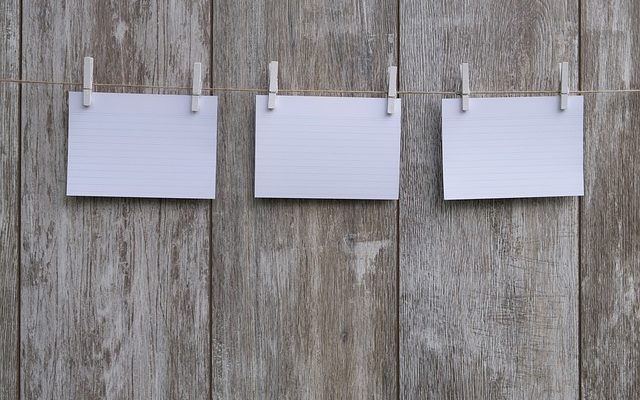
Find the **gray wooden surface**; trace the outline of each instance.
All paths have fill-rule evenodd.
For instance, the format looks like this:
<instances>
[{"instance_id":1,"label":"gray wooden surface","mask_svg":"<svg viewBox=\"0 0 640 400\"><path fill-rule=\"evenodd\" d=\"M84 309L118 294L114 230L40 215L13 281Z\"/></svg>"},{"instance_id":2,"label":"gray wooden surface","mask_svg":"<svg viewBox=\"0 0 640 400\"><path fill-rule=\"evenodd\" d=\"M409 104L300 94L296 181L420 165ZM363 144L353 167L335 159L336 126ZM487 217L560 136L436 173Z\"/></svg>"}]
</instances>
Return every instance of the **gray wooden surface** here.
<instances>
[{"instance_id":1,"label":"gray wooden surface","mask_svg":"<svg viewBox=\"0 0 640 400\"><path fill-rule=\"evenodd\" d=\"M19 316L18 258L19 202L19 138L19 86L15 84L0 84L0 399L14 398L18 394ZM20 12L18 0L10 0L0 2L0 76L19 77L20 73Z\"/></svg>"},{"instance_id":2,"label":"gray wooden surface","mask_svg":"<svg viewBox=\"0 0 640 400\"><path fill-rule=\"evenodd\" d=\"M582 203L581 216L581 310L581 356L582 394L585 399L631 399L640 397L640 126L638 120L640 109L640 96L636 94L599 94L587 98L585 125L586 194ZM640 87L640 75L638 71L640 35L640 4L633 0L622 0L611 2L588 0L582 4L582 21L581 73L583 89L605 88L627 89Z\"/></svg>"},{"instance_id":3,"label":"gray wooden surface","mask_svg":"<svg viewBox=\"0 0 640 400\"><path fill-rule=\"evenodd\" d=\"M402 195L399 202L253 200L254 94L242 92L219 94L217 199L213 202L129 199L66 198L67 86L0 84L0 399L154 398L279 399L318 398L633 399L640 390L640 300L640 217L638 107L639 94L585 95L585 198L442 202L439 96L403 95ZM225 1L221 0L118 2L68 0L36 1L0 1L0 77L79 82L83 55L95 56L95 82L189 86L193 61L203 61L206 86L267 88L267 61L280 60L280 88L384 90L387 65L399 64L401 90L459 90L458 63L470 62L472 90L558 89L558 61L572 62L572 88L640 88L640 77L635 68L640 6L633 1L557 0L422 0Z\"/></svg>"},{"instance_id":4,"label":"gray wooden surface","mask_svg":"<svg viewBox=\"0 0 640 400\"><path fill-rule=\"evenodd\" d=\"M396 202L364 202L269 200L253 198L253 165L254 97L246 94L224 94L220 102L218 196L214 202L212 228L213 270L212 387L215 398L227 399L392 398L396 396ZM267 62L272 59L280 62L280 88L384 90L387 66L396 62L397 28L396 6L389 1L335 0L323 2L305 0L298 2L237 1L214 1L212 76L214 84L235 87L267 87Z\"/></svg>"},{"instance_id":5,"label":"gray wooden surface","mask_svg":"<svg viewBox=\"0 0 640 400\"><path fill-rule=\"evenodd\" d=\"M485 201L442 201L440 97L407 96L404 105L402 184L399 225L400 261L400 390L402 398L575 398L578 394L577 278L578 266L578 201L572 198L556 199ZM578 20L577 2L481 1L472 0L440 1L403 0L401 12L401 89L432 90L459 90L459 62L470 62L471 90L509 90L537 88L552 90L558 87L558 61L568 60L573 67L573 88L577 82Z\"/></svg>"},{"instance_id":6,"label":"gray wooden surface","mask_svg":"<svg viewBox=\"0 0 640 400\"><path fill-rule=\"evenodd\" d=\"M63 87L23 86L22 101L22 175L21 385L23 398L72 399L105 398L207 398L209 386L209 202L132 199L71 198L65 196L67 106ZM71 1L23 2L23 74L31 79L75 81L80 78L83 55L95 56L95 81L100 82L188 84L194 60L209 61L209 3L205 0L190 2L189 6L165 1L140 3Z\"/></svg>"}]
</instances>

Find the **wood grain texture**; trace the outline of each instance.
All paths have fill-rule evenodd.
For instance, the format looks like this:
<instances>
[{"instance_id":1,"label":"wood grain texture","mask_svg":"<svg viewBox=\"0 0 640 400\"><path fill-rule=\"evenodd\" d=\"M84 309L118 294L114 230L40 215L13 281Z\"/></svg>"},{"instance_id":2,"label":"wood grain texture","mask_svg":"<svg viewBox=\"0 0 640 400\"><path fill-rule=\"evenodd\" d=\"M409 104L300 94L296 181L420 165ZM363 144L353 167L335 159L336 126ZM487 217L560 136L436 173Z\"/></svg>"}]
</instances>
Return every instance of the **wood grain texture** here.
<instances>
[{"instance_id":1,"label":"wood grain texture","mask_svg":"<svg viewBox=\"0 0 640 400\"><path fill-rule=\"evenodd\" d=\"M253 198L254 118L254 95L226 94L221 97L219 135L219 197L213 204L213 322L212 371L214 398L235 399L394 398L396 394L396 202L268 200ZM386 66L394 64L397 43L396 4L382 0L305 0L297 2L249 1L213 1L213 83L232 87L267 87L267 64L271 59L280 61L280 89L384 89L386 85Z\"/></svg>"},{"instance_id":2,"label":"wood grain texture","mask_svg":"<svg viewBox=\"0 0 640 400\"><path fill-rule=\"evenodd\" d=\"M454 398L504 399L519 398L576 398L578 394L577 280L578 260L578 201L571 198L506 200L498 201L443 201L441 160L440 97L406 96L404 103L402 184L400 209L400 398ZM557 89L559 84L558 61L571 62L573 88L577 81L578 25L578 1L491 0L479 2L472 0L437 1L401 0L401 90L460 90L459 63L470 62L471 90Z\"/></svg>"},{"instance_id":3,"label":"wood grain texture","mask_svg":"<svg viewBox=\"0 0 640 400\"><path fill-rule=\"evenodd\" d=\"M19 224L19 170L20 166L19 149L19 87L15 84L0 84L0 399L16 398L18 394L19 316L19 290L18 286L19 266L18 240ZM16 0L0 2L0 77L20 78L19 50L20 40L20 3Z\"/></svg>"},{"instance_id":4,"label":"wood grain texture","mask_svg":"<svg viewBox=\"0 0 640 400\"><path fill-rule=\"evenodd\" d=\"M638 115L640 108L640 97L636 94L597 94L586 98L585 140L586 190L581 212L581 356L582 394L584 399L626 399L637 398L640 391L640 243L640 141ZM632 0L620 0L608 2L585 0L582 5L582 25L581 68L583 89L627 89L640 87L639 62L640 28L637 23L640 13L640 4Z\"/></svg>"},{"instance_id":5,"label":"wood grain texture","mask_svg":"<svg viewBox=\"0 0 640 400\"><path fill-rule=\"evenodd\" d=\"M22 106L22 241L21 324L22 394L24 398L86 399L101 398L207 398L209 390L209 202L82 198L65 197L67 114L66 87L24 86ZM210 14L209 1L178 2L161 0L140 2L72 1L57 0L44 2L24 2L24 43L23 74L29 79L81 81L82 56L95 56L95 82L190 85L193 61L208 63Z\"/></svg>"}]
</instances>

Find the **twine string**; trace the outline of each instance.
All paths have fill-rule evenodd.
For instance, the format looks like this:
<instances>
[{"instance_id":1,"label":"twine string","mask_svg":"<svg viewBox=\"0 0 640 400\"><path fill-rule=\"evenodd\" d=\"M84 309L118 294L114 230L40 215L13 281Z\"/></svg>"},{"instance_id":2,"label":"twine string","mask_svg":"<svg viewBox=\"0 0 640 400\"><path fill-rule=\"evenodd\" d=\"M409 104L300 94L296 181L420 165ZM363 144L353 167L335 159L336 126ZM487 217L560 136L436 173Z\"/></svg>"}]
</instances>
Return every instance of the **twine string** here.
<instances>
[{"instance_id":1,"label":"twine string","mask_svg":"<svg viewBox=\"0 0 640 400\"><path fill-rule=\"evenodd\" d=\"M319 89L279 89L278 93L282 94L307 93L330 94L365 94L384 95L388 92L379 90ZM179 86L103 83L94 83L93 86L97 88L119 88L142 89L179 90L191 90L191 87ZM559 91L547 90L480 90L478 91L472 91L470 95L524 95L537 94L556 95L560 93ZM0 83L30 84L37 85L54 85L82 87L82 83L76 82L54 81L15 79L1 78ZM209 87L207 88L202 88L202 91L211 92L239 92L268 93L268 88L243 88L221 87ZM570 94L590 94L639 93L640 89L593 89L591 90L576 90L570 91ZM451 96L459 96L461 93L454 91L433 91L411 90L400 90L397 95L428 95Z\"/></svg>"}]
</instances>

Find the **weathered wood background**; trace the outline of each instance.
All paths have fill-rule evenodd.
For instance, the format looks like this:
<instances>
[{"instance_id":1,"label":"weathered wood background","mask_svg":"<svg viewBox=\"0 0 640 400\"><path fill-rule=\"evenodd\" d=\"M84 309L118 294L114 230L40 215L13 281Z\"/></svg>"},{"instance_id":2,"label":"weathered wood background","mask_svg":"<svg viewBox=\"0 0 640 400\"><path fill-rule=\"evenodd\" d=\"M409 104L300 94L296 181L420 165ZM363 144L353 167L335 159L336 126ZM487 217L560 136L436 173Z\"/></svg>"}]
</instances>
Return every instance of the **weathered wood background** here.
<instances>
[{"instance_id":1,"label":"weathered wood background","mask_svg":"<svg viewBox=\"0 0 640 400\"><path fill-rule=\"evenodd\" d=\"M634 399L640 392L640 136L639 94L587 94L585 106L585 197L579 198L444 202L441 194L440 97L404 95L401 197L398 202L265 200L253 199L254 95L247 93L220 93L218 145L218 197L214 202L162 200L65 198L67 106L65 86L0 84L0 399L186 398L253 399L343 398L382 399L521 399ZM633 0L445 0L153 1L5 0L0 3L0 77L79 82L83 55L96 57L96 82L113 83L189 85L192 62L203 61L207 86L266 87L266 63L272 59L281 61L281 88L384 90L387 65L400 65L400 90L458 90L458 63L470 62L473 90L557 89L557 62L571 61L573 89L639 89L640 4Z\"/></svg>"}]
</instances>

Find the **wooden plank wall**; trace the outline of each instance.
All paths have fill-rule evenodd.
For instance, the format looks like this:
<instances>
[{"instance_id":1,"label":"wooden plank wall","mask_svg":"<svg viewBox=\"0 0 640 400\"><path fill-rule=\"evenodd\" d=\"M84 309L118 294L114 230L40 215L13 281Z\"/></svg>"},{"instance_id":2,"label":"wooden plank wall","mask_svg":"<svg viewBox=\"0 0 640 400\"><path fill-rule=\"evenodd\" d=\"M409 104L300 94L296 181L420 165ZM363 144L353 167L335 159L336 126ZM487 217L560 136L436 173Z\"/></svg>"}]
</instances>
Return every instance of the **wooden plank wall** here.
<instances>
[{"instance_id":1,"label":"wooden plank wall","mask_svg":"<svg viewBox=\"0 0 640 400\"><path fill-rule=\"evenodd\" d=\"M403 134L400 202L261 200L253 199L254 101L252 92L220 93L218 141L218 197L214 202L65 197L67 108L65 86L0 84L0 398L139 398L292 398L558 398L633 398L640 390L640 286L640 189L640 138L635 120L640 107L637 93L585 95L585 198L442 202L439 96L403 95ZM557 89L559 61L572 62L572 88L640 88L640 75L635 72L640 7L632 0L536 0L419 0L227 1L221 0L121 2L58 0L43 2L8 0L0 4L0 77L79 82L83 55L95 56L96 82L189 86L193 61L203 61L207 87L267 88L267 61L280 60L282 89L384 90L387 65L399 64L401 90L459 90L458 63L470 62L472 90Z\"/></svg>"},{"instance_id":2,"label":"wooden plank wall","mask_svg":"<svg viewBox=\"0 0 640 400\"><path fill-rule=\"evenodd\" d=\"M396 210L396 202L270 200L253 198L254 97L241 93L222 95L220 103L218 197L213 203L212 243L213 259L213 385L214 398L392 398L396 396ZM213 82L222 86L267 88L267 61L280 60L280 88L384 90L387 66L396 63L397 5L384 0L364 1L341 0L285 2L220 0L213 2Z\"/></svg>"},{"instance_id":3,"label":"wooden plank wall","mask_svg":"<svg viewBox=\"0 0 640 400\"><path fill-rule=\"evenodd\" d=\"M23 398L87 399L92 398L207 398L209 391L209 235L210 205L206 202L136 199L67 198L65 194L67 109L64 88L33 85L22 87L22 117L21 332L21 385ZM81 75L82 56L94 55L96 82L181 85L190 80L193 61L209 62L210 12L208 0L180 3L164 1L138 3L73 0L55 0L44 2L23 2L23 49L22 68L25 76L37 80L77 81Z\"/></svg>"},{"instance_id":4,"label":"wooden plank wall","mask_svg":"<svg viewBox=\"0 0 640 400\"><path fill-rule=\"evenodd\" d=\"M407 96L405 104L402 186L400 205L400 398L446 398L455 392L461 398L575 398L578 393L577 299L578 293L578 200L573 198L444 202L442 196L440 97ZM573 88L577 84L578 16L577 2L485 1L466 0L442 1L402 0L401 13L401 89L432 90L459 90L459 64L466 61L470 63L472 90L525 90L529 88L552 90L558 86L558 60L571 61Z\"/></svg>"},{"instance_id":5,"label":"wooden plank wall","mask_svg":"<svg viewBox=\"0 0 640 400\"><path fill-rule=\"evenodd\" d=\"M20 161L19 146L20 134L19 125L19 86L15 84L0 84L0 399L12 399L18 394L19 336L19 258L18 254ZM18 0L9 0L0 2L0 77L20 78L20 9Z\"/></svg>"},{"instance_id":6,"label":"wooden plank wall","mask_svg":"<svg viewBox=\"0 0 640 400\"><path fill-rule=\"evenodd\" d=\"M640 95L635 94L600 94L586 97L585 134L586 194L582 202L581 217L581 295L582 301L581 338L582 396L587 399L613 398L626 399L638 398L640 394L640 132ZM612 89L640 88L640 74L636 65L640 60L640 28L637 21L640 17L640 4L633 0L619 0L608 2L586 0L582 5L581 85L583 89L607 88Z\"/></svg>"}]
</instances>

